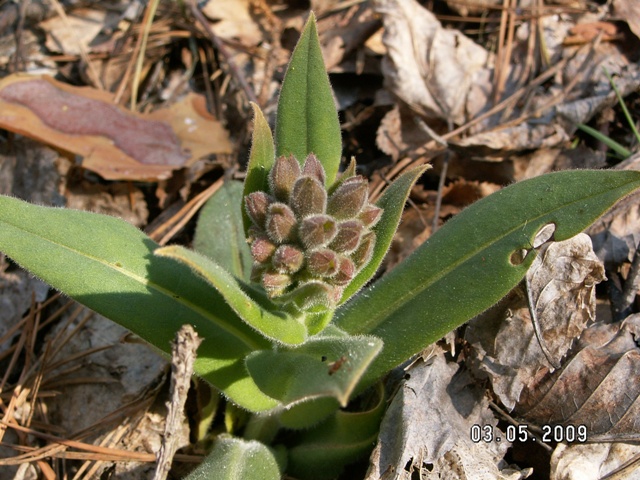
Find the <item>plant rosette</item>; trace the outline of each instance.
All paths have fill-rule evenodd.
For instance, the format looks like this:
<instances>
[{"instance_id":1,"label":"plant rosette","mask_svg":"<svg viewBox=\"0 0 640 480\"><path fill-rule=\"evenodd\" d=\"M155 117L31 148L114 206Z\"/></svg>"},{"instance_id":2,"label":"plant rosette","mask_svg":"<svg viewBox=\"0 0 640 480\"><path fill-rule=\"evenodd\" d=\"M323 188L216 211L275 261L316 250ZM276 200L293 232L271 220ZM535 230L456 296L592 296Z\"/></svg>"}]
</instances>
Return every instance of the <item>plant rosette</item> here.
<instances>
[{"instance_id":1,"label":"plant rosette","mask_svg":"<svg viewBox=\"0 0 640 480\"><path fill-rule=\"evenodd\" d=\"M511 185L473 204L444 225L404 261L377 281L371 282L391 244L410 190L427 167L407 171L389 185L375 205L369 201L367 184L352 161L342 174L340 125L313 18L311 14L294 51L280 91L275 136L256 104L251 152L244 184L229 182L211 198L199 216L193 251L177 245L162 248L137 229L118 219L90 213L32 205L14 198L0 195L0 251L65 294L124 326L168 355L173 337L183 324L192 324L203 339L193 370L226 398L228 425L228 435L217 435L207 460L191 474L190 479L276 479L285 473L302 478L331 478L339 474L343 466L368 453L375 441L386 401L379 380L392 369L500 300L523 279L536 254L533 242L540 229L553 227L552 241L568 239L585 229L621 198L640 187L640 171L571 171L549 174ZM364 391L369 397L368 408L340 410ZM276 435L281 428L294 429L287 435Z\"/></svg>"}]
</instances>

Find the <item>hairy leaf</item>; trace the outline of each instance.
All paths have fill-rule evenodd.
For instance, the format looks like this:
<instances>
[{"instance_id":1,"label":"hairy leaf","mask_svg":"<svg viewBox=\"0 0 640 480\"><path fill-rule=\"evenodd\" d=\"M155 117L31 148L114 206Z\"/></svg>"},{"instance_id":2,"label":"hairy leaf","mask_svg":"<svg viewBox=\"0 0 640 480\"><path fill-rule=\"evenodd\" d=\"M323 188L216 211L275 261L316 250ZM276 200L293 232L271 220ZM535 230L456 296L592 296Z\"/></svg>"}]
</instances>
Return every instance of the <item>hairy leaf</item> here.
<instances>
[{"instance_id":1,"label":"hairy leaf","mask_svg":"<svg viewBox=\"0 0 640 480\"><path fill-rule=\"evenodd\" d=\"M198 253L180 246L171 246L155 249L154 255L172 258L189 267L213 286L224 298L237 315L254 328L270 339L287 344L298 344L304 342L307 336L307 330L301 319L279 311L272 305L268 308L260 304L246 293L237 279L219 265Z\"/></svg>"},{"instance_id":2,"label":"hairy leaf","mask_svg":"<svg viewBox=\"0 0 640 480\"><path fill-rule=\"evenodd\" d=\"M258 105L251 103L254 113L254 127L251 150L244 186L244 197L255 191L268 191L269 187L268 179L268 175L275 161L275 148L271 131L268 123ZM251 221L244 209L243 203L240 208L242 208L245 231L251 226Z\"/></svg>"},{"instance_id":3,"label":"hairy leaf","mask_svg":"<svg viewBox=\"0 0 640 480\"><path fill-rule=\"evenodd\" d=\"M34 274L72 298L126 327L167 354L176 331L185 323L192 324L204 340L199 349L195 372L223 391L228 397L248 409L259 411L273 408L277 403L263 394L246 374L243 359L250 351L270 347L270 343L237 316L218 292L188 267L173 260L153 255L158 245L134 227L116 218L78 211L36 206L13 198L0 196L0 250Z\"/></svg>"},{"instance_id":4,"label":"hairy leaf","mask_svg":"<svg viewBox=\"0 0 640 480\"><path fill-rule=\"evenodd\" d=\"M278 104L276 130L275 134L277 156L288 156L292 153L302 165L309 153L314 153L324 167L326 175L326 186L331 185L335 179L341 158L342 145L339 121L328 76L326 72L317 33L315 17L312 12L293 53L282 86Z\"/></svg>"},{"instance_id":5,"label":"hairy leaf","mask_svg":"<svg viewBox=\"0 0 640 480\"><path fill-rule=\"evenodd\" d=\"M212 451L196 469L188 476L185 480L280 480L281 476L277 460L272 451L263 444L254 440L245 440L228 437L218 437Z\"/></svg>"},{"instance_id":6,"label":"hairy leaf","mask_svg":"<svg viewBox=\"0 0 640 480\"><path fill-rule=\"evenodd\" d=\"M288 408L295 404L322 397L333 397L344 407L348 401L350 396L366 369L382 346L380 340L372 336L344 337L313 337L299 347L276 350L265 350L252 353L247 357L246 364L249 373L261 390L271 397L280 401L283 407Z\"/></svg>"},{"instance_id":7,"label":"hairy leaf","mask_svg":"<svg viewBox=\"0 0 640 480\"><path fill-rule=\"evenodd\" d=\"M352 463L370 452L377 438L380 421L385 410L386 405L382 389L380 389L377 403L367 411L339 411L317 426L301 433L296 444L289 450L289 463L288 472L297 478L308 479L335 478L347 464Z\"/></svg>"},{"instance_id":8,"label":"hairy leaf","mask_svg":"<svg viewBox=\"0 0 640 480\"><path fill-rule=\"evenodd\" d=\"M228 181L208 200L199 215L193 242L195 250L211 259L238 278L248 281L250 276L252 263L251 253L247 244L243 227L242 207L243 187L242 182Z\"/></svg>"},{"instance_id":9,"label":"hairy leaf","mask_svg":"<svg viewBox=\"0 0 640 480\"><path fill-rule=\"evenodd\" d=\"M556 224L555 239L561 240L574 236L589 225L618 200L640 186L640 171L566 171L533 178L508 187L477 202L449 221L412 255L374 285L366 289L336 313L335 325L351 334L371 334L383 339L384 348L367 373L367 383L372 381L450 331L495 303L522 280L535 255L530 249L536 233L547 224ZM523 249L530 252L521 262L516 258Z\"/></svg>"}]
</instances>

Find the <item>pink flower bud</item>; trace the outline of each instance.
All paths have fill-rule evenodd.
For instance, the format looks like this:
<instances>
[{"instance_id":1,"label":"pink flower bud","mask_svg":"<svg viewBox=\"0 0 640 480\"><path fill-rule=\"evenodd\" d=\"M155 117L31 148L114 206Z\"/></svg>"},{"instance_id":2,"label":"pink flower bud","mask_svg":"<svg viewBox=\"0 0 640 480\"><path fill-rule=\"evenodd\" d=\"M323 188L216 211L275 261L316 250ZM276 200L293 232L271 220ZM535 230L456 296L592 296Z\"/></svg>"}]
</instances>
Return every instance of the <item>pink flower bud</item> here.
<instances>
[{"instance_id":1,"label":"pink flower bud","mask_svg":"<svg viewBox=\"0 0 640 480\"><path fill-rule=\"evenodd\" d=\"M281 295L285 291L287 287L291 285L292 281L290 275L267 271L263 274L262 279L262 284L270 298L271 297Z\"/></svg>"},{"instance_id":2,"label":"pink flower bud","mask_svg":"<svg viewBox=\"0 0 640 480\"><path fill-rule=\"evenodd\" d=\"M285 203L274 203L269 206L266 220L265 229L270 239L277 244L292 242L295 238L296 234L296 226L297 222L293 212Z\"/></svg>"},{"instance_id":3,"label":"pink flower bud","mask_svg":"<svg viewBox=\"0 0 640 480\"><path fill-rule=\"evenodd\" d=\"M302 251L295 247L286 244L278 247L273 256L272 261L273 267L281 273L295 273L302 267L304 260L304 255Z\"/></svg>"},{"instance_id":4,"label":"pink flower bud","mask_svg":"<svg viewBox=\"0 0 640 480\"><path fill-rule=\"evenodd\" d=\"M338 226L338 231L336 236L330 244L330 248L339 253L351 253L358 247L364 228L363 224L358 220L348 220L344 222L341 222Z\"/></svg>"},{"instance_id":5,"label":"pink flower bud","mask_svg":"<svg viewBox=\"0 0 640 480\"><path fill-rule=\"evenodd\" d=\"M327 213L333 216L339 220L344 219L348 219L356 217L367 203L368 197L368 186L366 180L361 176L355 176L344 181L329 198L327 205Z\"/></svg>"},{"instance_id":6,"label":"pink flower bud","mask_svg":"<svg viewBox=\"0 0 640 480\"><path fill-rule=\"evenodd\" d=\"M354 277L356 273L356 269L355 265L351 259L347 257L339 257L339 265L337 274L330 281L335 285L343 287L349 284Z\"/></svg>"},{"instance_id":7,"label":"pink flower bud","mask_svg":"<svg viewBox=\"0 0 640 480\"><path fill-rule=\"evenodd\" d=\"M363 223L367 228L371 228L377 224L380 219L384 210L372 204L367 204L363 209L358 217Z\"/></svg>"},{"instance_id":8,"label":"pink flower bud","mask_svg":"<svg viewBox=\"0 0 640 480\"><path fill-rule=\"evenodd\" d=\"M268 261L275 251L276 247L270 240L265 237L257 237L251 244L251 253L255 261L260 263L264 263Z\"/></svg>"},{"instance_id":9,"label":"pink flower bud","mask_svg":"<svg viewBox=\"0 0 640 480\"><path fill-rule=\"evenodd\" d=\"M248 215L257 227L264 229L266 219L267 211L269 204L273 202L273 200L266 192L257 191L250 194L245 197L245 208Z\"/></svg>"},{"instance_id":10,"label":"pink flower bud","mask_svg":"<svg viewBox=\"0 0 640 480\"><path fill-rule=\"evenodd\" d=\"M319 181L320 184L324 186L325 182L325 171L321 163L313 153L312 153L307 156L302 172L303 176L308 176L314 178Z\"/></svg>"},{"instance_id":11,"label":"pink flower bud","mask_svg":"<svg viewBox=\"0 0 640 480\"><path fill-rule=\"evenodd\" d=\"M269 181L271 193L279 200L284 202L288 202L294 184L300 175L300 166L296 158L292 154L288 157L281 157L277 158L269 174Z\"/></svg>"},{"instance_id":12,"label":"pink flower bud","mask_svg":"<svg viewBox=\"0 0 640 480\"><path fill-rule=\"evenodd\" d=\"M365 266L372 258L375 245L376 237L375 232L369 232L362 237L362 238L359 246L351 256L354 262L357 269L359 270Z\"/></svg>"},{"instance_id":13,"label":"pink flower bud","mask_svg":"<svg viewBox=\"0 0 640 480\"><path fill-rule=\"evenodd\" d=\"M327 203L327 194L325 188L317 179L307 176L303 176L296 181L292 191L290 204L298 217L302 219L310 215L319 214L324 214Z\"/></svg>"},{"instance_id":14,"label":"pink flower bud","mask_svg":"<svg viewBox=\"0 0 640 480\"><path fill-rule=\"evenodd\" d=\"M307 255L307 269L313 276L322 277L330 277L336 274L338 270L338 255L330 249L321 249L319 250L313 251Z\"/></svg>"},{"instance_id":15,"label":"pink flower bud","mask_svg":"<svg viewBox=\"0 0 640 480\"><path fill-rule=\"evenodd\" d=\"M335 220L331 217L327 215L313 215L305 218L301 223L299 229L299 238L306 249L312 249L324 246L336 236L337 228Z\"/></svg>"}]
</instances>

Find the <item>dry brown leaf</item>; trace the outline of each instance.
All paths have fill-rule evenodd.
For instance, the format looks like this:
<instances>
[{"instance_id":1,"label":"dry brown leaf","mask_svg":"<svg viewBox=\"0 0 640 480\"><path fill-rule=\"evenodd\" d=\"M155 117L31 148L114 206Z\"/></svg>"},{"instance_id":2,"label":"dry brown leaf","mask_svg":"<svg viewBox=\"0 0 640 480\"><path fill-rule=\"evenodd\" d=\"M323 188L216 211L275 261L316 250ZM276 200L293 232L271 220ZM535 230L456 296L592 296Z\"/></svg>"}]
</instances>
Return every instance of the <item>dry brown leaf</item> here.
<instances>
[{"instance_id":1,"label":"dry brown leaf","mask_svg":"<svg viewBox=\"0 0 640 480\"><path fill-rule=\"evenodd\" d=\"M193 94L186 97L181 104L146 115L132 113L113 104L109 94L90 88L77 88L56 81L50 78L15 74L0 81L0 127L38 140L84 157L83 166L98 173L106 179L155 180L168 178L173 170L189 166L207 153L230 153L231 146L226 132L218 122L204 116L197 96Z\"/></svg>"},{"instance_id":2,"label":"dry brown leaf","mask_svg":"<svg viewBox=\"0 0 640 480\"><path fill-rule=\"evenodd\" d=\"M410 378L402 382L386 413L381 426L377 447L373 454L367 480L377 480L386 473L389 479L411 478L411 474L405 470L408 465L415 465L419 470L430 464L435 464L455 448L459 452L463 449L471 450L485 464L495 472L499 472L499 464L508 446L508 442L494 442L474 444L470 439L471 426L475 424L496 426L497 421L489 408L483 389L476 385L467 371L459 371L459 364L448 362L441 347L436 347L431 358L426 361L419 360L406 371ZM449 457L440 463L440 469L451 472L455 468L461 468L469 475L473 475L475 467L471 466L466 470L463 462L456 462Z\"/></svg>"},{"instance_id":3,"label":"dry brown leaf","mask_svg":"<svg viewBox=\"0 0 640 480\"><path fill-rule=\"evenodd\" d=\"M551 460L551 469L550 476L551 480L599 480L640 455L640 445L615 442L617 443L602 443L582 445L575 445L559 444L553 453ZM630 465L631 469L626 469L620 472L622 476L612 477L619 480L640 480L640 471L637 463Z\"/></svg>"},{"instance_id":4,"label":"dry brown leaf","mask_svg":"<svg viewBox=\"0 0 640 480\"><path fill-rule=\"evenodd\" d=\"M224 39L240 41L244 46L254 46L259 44L263 40L262 33L258 25L254 20L250 12L250 6L251 2L248 0L216 0L214 1L208 1L202 8L202 12L210 19L215 22L210 26L217 36Z\"/></svg>"},{"instance_id":5,"label":"dry brown leaf","mask_svg":"<svg viewBox=\"0 0 640 480\"><path fill-rule=\"evenodd\" d=\"M449 120L456 124L462 124L478 112L470 111L468 102L487 96L491 89L487 65L490 57L487 51L469 39L459 31L444 28L432 13L413 0L376 0L376 11L382 15L385 31L383 38L388 53L383 62L383 71L387 88L409 105L430 118ZM480 101L483 106L487 103Z\"/></svg>"},{"instance_id":6,"label":"dry brown leaf","mask_svg":"<svg viewBox=\"0 0 640 480\"><path fill-rule=\"evenodd\" d=\"M363 47L368 38L380 28L380 21L368 3L363 3L354 11L341 17L334 15L319 20L318 27L321 39L323 56L327 70L332 73L340 64L339 72L349 71L356 72L356 68L347 68L345 71L345 65L340 65L344 59L356 50ZM351 63L356 67L356 63Z\"/></svg>"},{"instance_id":7,"label":"dry brown leaf","mask_svg":"<svg viewBox=\"0 0 640 480\"><path fill-rule=\"evenodd\" d=\"M599 22L593 22L583 23L576 25L569 30L569 35L565 36L564 43L566 45L578 45L591 42L601 35L601 41L612 41L618 38L619 32L617 27L614 23L597 21Z\"/></svg>"},{"instance_id":8,"label":"dry brown leaf","mask_svg":"<svg viewBox=\"0 0 640 480\"><path fill-rule=\"evenodd\" d=\"M636 36L640 38L640 3L636 0L613 0L613 10L615 16L627 22L631 30Z\"/></svg>"},{"instance_id":9,"label":"dry brown leaf","mask_svg":"<svg viewBox=\"0 0 640 480\"><path fill-rule=\"evenodd\" d=\"M544 341L551 351L555 360L561 358L571 346L574 339L579 335L588 319L593 317L595 307L594 282L603 275L603 269L592 251L589 237L581 233L572 239L550 244L536 259L530 270L530 281L533 285L531 294ZM511 299L503 302L496 308L470 322L465 334L467 340L472 344L478 369L491 379L493 390L507 408L514 409L524 389L536 382L554 368L548 361L535 333L526 302L522 296L512 295Z\"/></svg>"},{"instance_id":10,"label":"dry brown leaf","mask_svg":"<svg viewBox=\"0 0 640 480\"><path fill-rule=\"evenodd\" d=\"M46 34L46 47L52 52L58 52L69 55L80 55L82 46L87 51L91 51L91 43L100 33L106 25L116 25L121 12L101 10L90 8L78 8L73 10L73 14L69 14L66 19L59 16L55 16L40 23L39 28L43 29Z\"/></svg>"},{"instance_id":11,"label":"dry brown leaf","mask_svg":"<svg viewBox=\"0 0 640 480\"><path fill-rule=\"evenodd\" d=\"M637 246L640 242L640 194L634 194L624 199L589 228L589 234L593 237L594 249L608 268L617 269L623 262L631 262Z\"/></svg>"},{"instance_id":12,"label":"dry brown leaf","mask_svg":"<svg viewBox=\"0 0 640 480\"><path fill-rule=\"evenodd\" d=\"M547 377L529 392L517 409L519 415L538 425L560 424L587 427L588 441L636 441L640 439L640 426L637 420L640 414L640 349L637 342L640 337L640 314L636 314L619 323L608 325L597 324L584 332L573 357L557 372Z\"/></svg>"},{"instance_id":13,"label":"dry brown leaf","mask_svg":"<svg viewBox=\"0 0 640 480\"><path fill-rule=\"evenodd\" d=\"M527 286L532 303L531 307L536 313L536 320L540 326L544 347L548 349L553 364L558 365L570 348L573 339L578 338L589 320L595 320L595 286L605 279L604 267L593 251L590 237L585 234L580 234L567 241L544 244L526 275Z\"/></svg>"}]
</instances>

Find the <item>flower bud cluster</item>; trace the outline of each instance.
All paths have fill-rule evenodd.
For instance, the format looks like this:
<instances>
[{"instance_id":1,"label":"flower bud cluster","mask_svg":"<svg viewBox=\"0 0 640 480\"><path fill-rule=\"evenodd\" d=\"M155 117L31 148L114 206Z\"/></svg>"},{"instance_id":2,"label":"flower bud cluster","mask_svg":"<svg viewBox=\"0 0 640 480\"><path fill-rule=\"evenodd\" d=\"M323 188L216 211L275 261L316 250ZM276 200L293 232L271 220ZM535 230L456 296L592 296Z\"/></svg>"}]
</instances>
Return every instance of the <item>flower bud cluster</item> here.
<instances>
[{"instance_id":1,"label":"flower bud cluster","mask_svg":"<svg viewBox=\"0 0 640 480\"><path fill-rule=\"evenodd\" d=\"M302 167L294 156L278 158L269 174L269 192L257 191L245 196L245 209L252 222L248 239L254 261L252 280L261 284L271 298L293 304L301 310L316 310L333 307L338 303L344 289L372 257L376 236L371 229L381 217L382 210L368 202L368 185L366 179L355 174L353 168L347 171L328 192L325 188L325 170L315 155L310 154Z\"/></svg>"}]
</instances>

